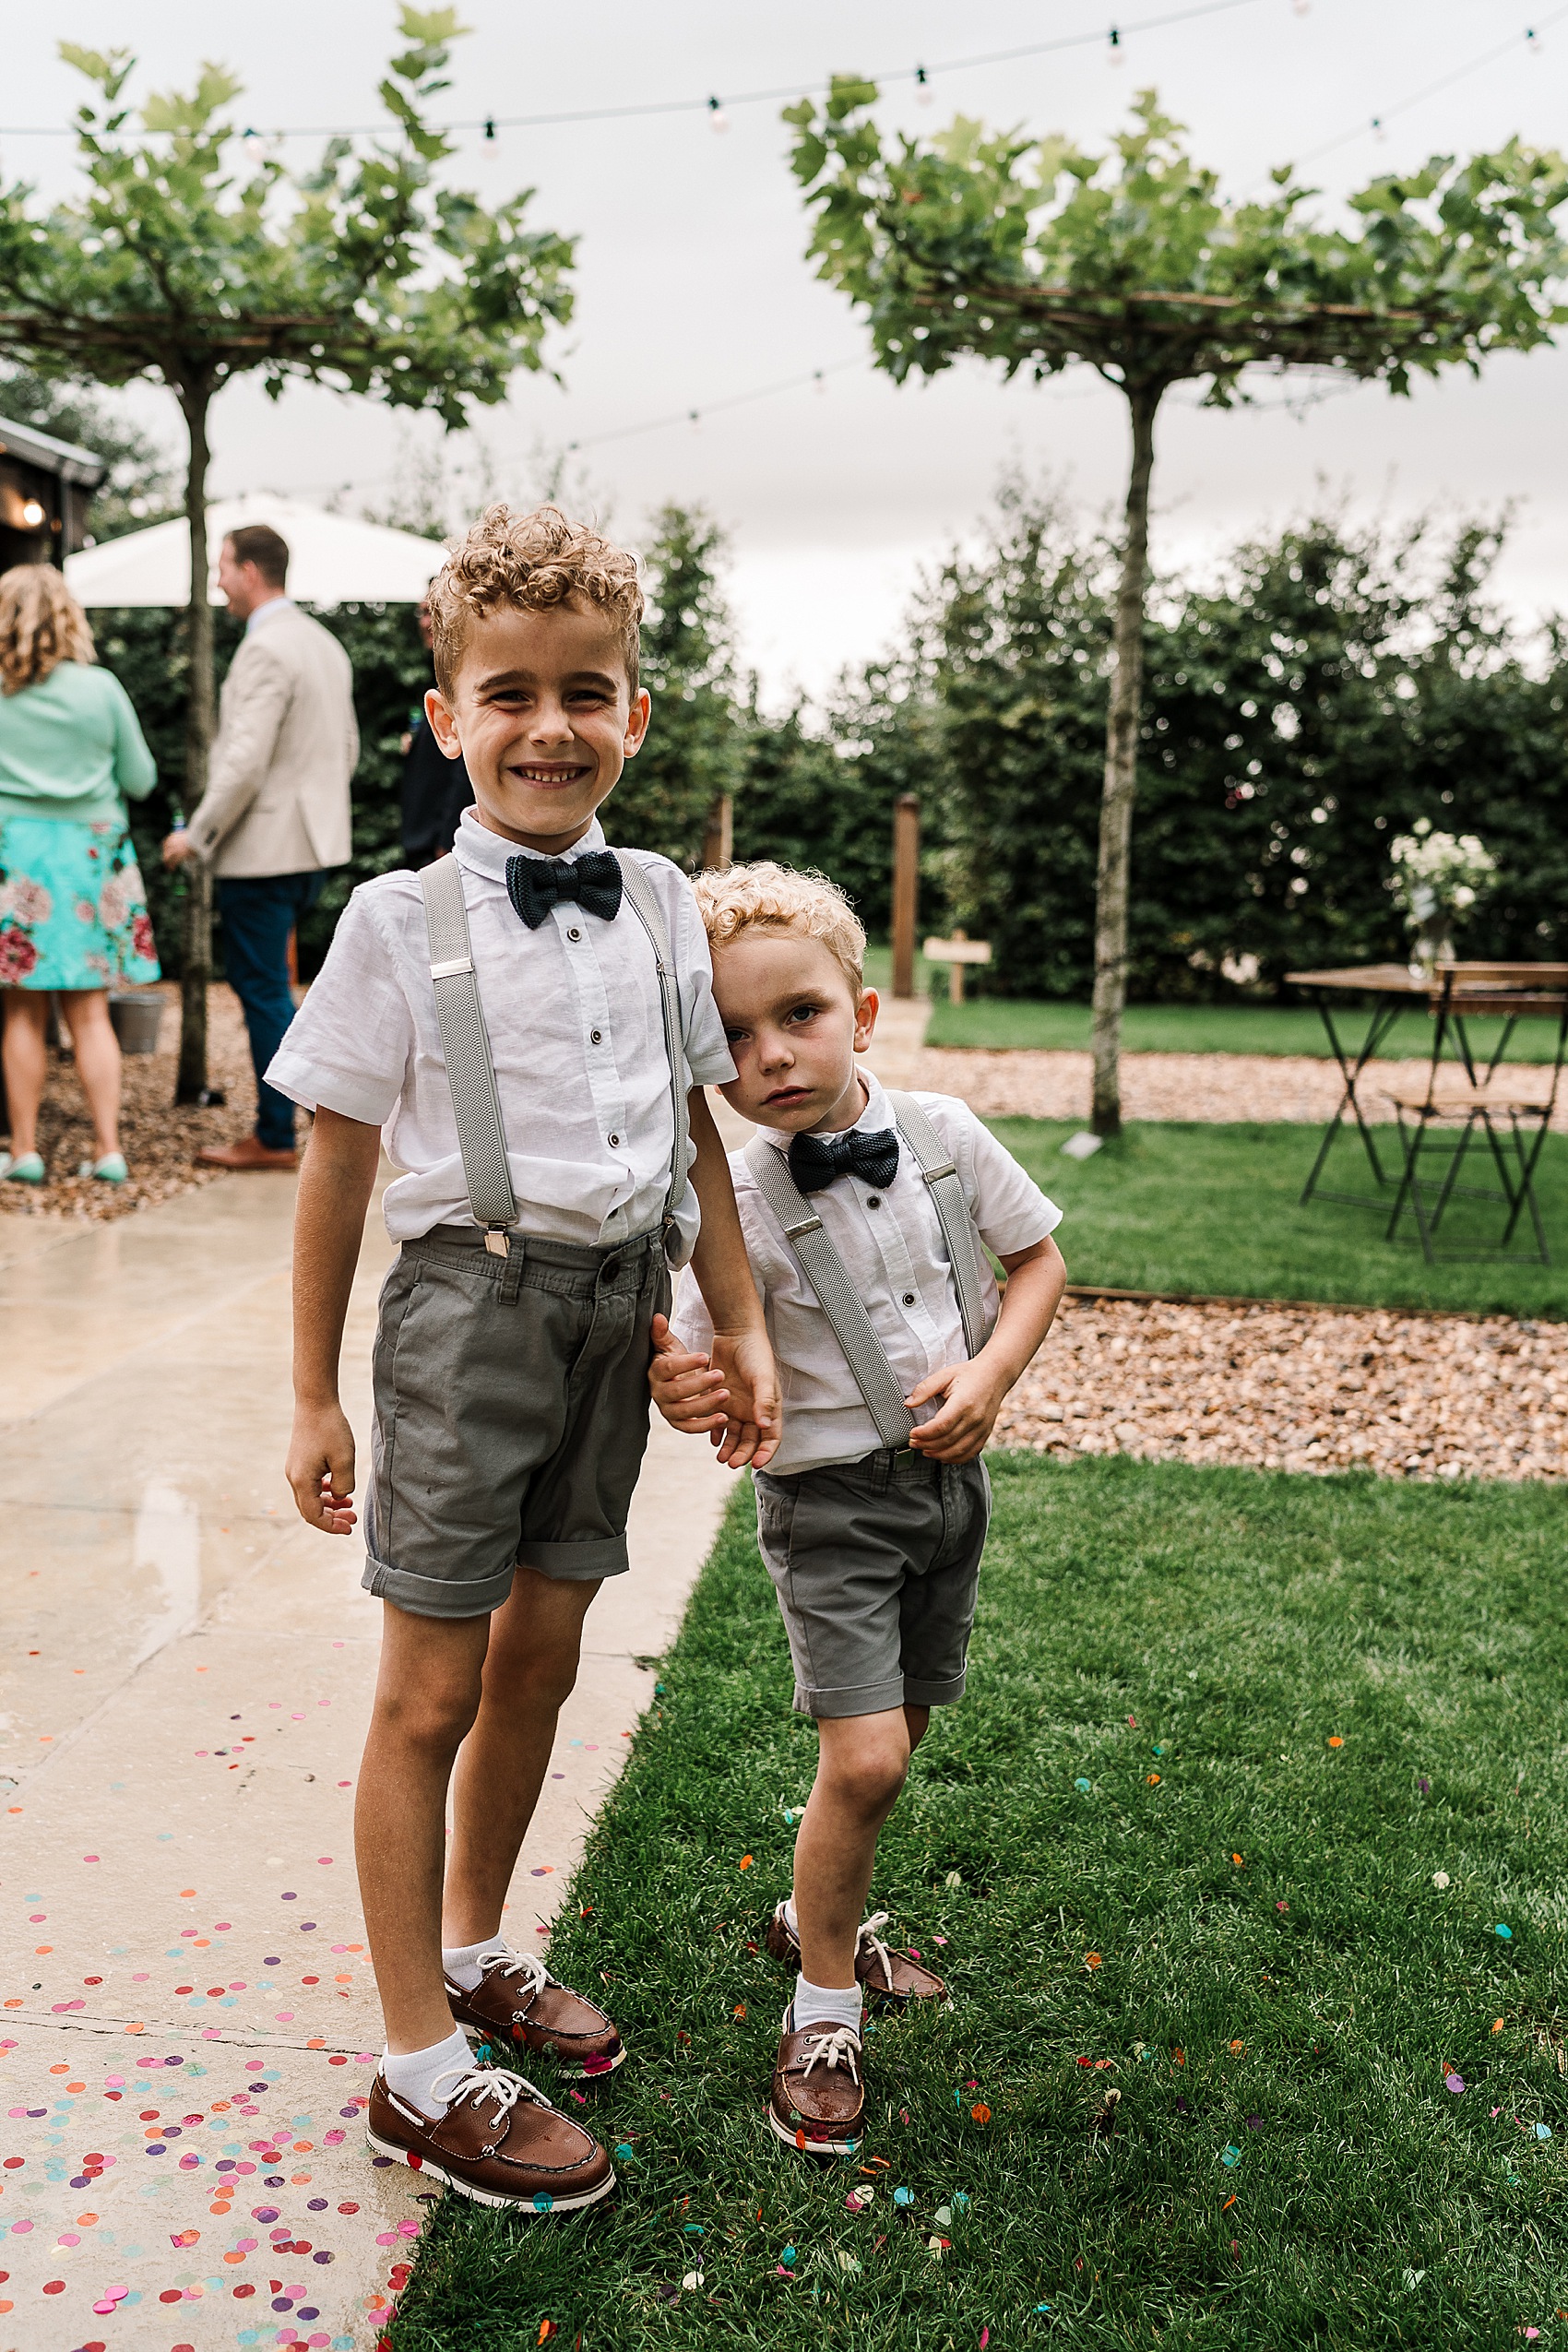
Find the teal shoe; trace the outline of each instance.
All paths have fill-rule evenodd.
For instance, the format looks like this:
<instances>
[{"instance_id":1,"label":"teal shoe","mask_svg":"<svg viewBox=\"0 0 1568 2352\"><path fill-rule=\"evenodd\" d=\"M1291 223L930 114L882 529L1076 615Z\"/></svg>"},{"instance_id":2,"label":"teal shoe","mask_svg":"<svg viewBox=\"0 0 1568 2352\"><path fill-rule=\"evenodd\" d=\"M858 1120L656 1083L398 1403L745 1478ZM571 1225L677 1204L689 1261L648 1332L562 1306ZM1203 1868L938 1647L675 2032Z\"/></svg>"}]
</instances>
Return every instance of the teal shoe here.
<instances>
[{"instance_id":1,"label":"teal shoe","mask_svg":"<svg viewBox=\"0 0 1568 2352\"><path fill-rule=\"evenodd\" d=\"M113 1185L124 1184L128 1179L128 1168L123 1154L117 1152L103 1156L95 1163L83 1161L77 1173Z\"/></svg>"},{"instance_id":2,"label":"teal shoe","mask_svg":"<svg viewBox=\"0 0 1568 2352\"><path fill-rule=\"evenodd\" d=\"M46 1170L41 1156L35 1151L14 1158L7 1155L4 1155L4 1165L0 1169L0 1179L33 1185L42 1185L46 1180Z\"/></svg>"}]
</instances>

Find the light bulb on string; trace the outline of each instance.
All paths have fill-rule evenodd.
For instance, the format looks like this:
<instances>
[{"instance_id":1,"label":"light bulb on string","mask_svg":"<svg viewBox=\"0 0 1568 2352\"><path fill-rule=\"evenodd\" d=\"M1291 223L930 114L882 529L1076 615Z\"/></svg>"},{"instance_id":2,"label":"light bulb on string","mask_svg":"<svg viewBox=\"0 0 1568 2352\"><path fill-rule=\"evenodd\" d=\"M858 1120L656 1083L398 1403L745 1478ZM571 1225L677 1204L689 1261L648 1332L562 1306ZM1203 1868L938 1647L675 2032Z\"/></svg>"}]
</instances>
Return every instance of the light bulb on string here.
<instances>
[{"instance_id":1,"label":"light bulb on string","mask_svg":"<svg viewBox=\"0 0 1568 2352\"><path fill-rule=\"evenodd\" d=\"M699 428L701 421L701 412L695 409L688 412L688 422L694 432Z\"/></svg>"},{"instance_id":2,"label":"light bulb on string","mask_svg":"<svg viewBox=\"0 0 1568 2352\"><path fill-rule=\"evenodd\" d=\"M1381 117L1373 116L1371 122L1371 127L1378 143L1386 143L1386 132L1385 127Z\"/></svg>"},{"instance_id":3,"label":"light bulb on string","mask_svg":"<svg viewBox=\"0 0 1568 2352\"><path fill-rule=\"evenodd\" d=\"M915 72L915 93L916 102L922 107L930 107L933 102L934 93L931 87L927 71L923 65L917 65Z\"/></svg>"},{"instance_id":4,"label":"light bulb on string","mask_svg":"<svg viewBox=\"0 0 1568 2352\"><path fill-rule=\"evenodd\" d=\"M815 370L813 374L813 380L815 390L819 396L824 394L826 390L825 372L821 370Z\"/></svg>"},{"instance_id":5,"label":"light bulb on string","mask_svg":"<svg viewBox=\"0 0 1568 2352\"><path fill-rule=\"evenodd\" d=\"M1292 0L1293 12L1300 16L1303 17L1311 11L1312 0Z\"/></svg>"},{"instance_id":6,"label":"light bulb on string","mask_svg":"<svg viewBox=\"0 0 1568 2352\"><path fill-rule=\"evenodd\" d=\"M1113 27L1110 30L1109 38L1110 52L1109 62L1111 67L1119 67L1124 63L1119 30Z\"/></svg>"},{"instance_id":7,"label":"light bulb on string","mask_svg":"<svg viewBox=\"0 0 1568 2352\"><path fill-rule=\"evenodd\" d=\"M496 125L493 118L487 117L484 122L483 136L486 142L493 142L496 137Z\"/></svg>"},{"instance_id":8,"label":"light bulb on string","mask_svg":"<svg viewBox=\"0 0 1568 2352\"><path fill-rule=\"evenodd\" d=\"M711 129L718 134L727 133L731 126L729 118L723 108L721 101L716 96L710 96L707 101Z\"/></svg>"},{"instance_id":9,"label":"light bulb on string","mask_svg":"<svg viewBox=\"0 0 1568 2352\"><path fill-rule=\"evenodd\" d=\"M1527 47L1532 53L1540 54L1544 49L1544 42L1539 33L1533 27L1526 30L1525 37Z\"/></svg>"}]
</instances>

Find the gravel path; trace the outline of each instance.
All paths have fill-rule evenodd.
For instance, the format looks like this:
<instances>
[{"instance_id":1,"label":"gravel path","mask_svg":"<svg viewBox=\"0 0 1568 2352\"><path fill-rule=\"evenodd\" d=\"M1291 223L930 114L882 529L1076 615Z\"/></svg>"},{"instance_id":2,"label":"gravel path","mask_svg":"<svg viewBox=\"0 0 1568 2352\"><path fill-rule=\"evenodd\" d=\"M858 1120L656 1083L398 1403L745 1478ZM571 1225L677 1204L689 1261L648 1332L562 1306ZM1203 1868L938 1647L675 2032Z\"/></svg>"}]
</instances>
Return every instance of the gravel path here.
<instances>
[{"instance_id":1,"label":"gravel path","mask_svg":"<svg viewBox=\"0 0 1568 2352\"><path fill-rule=\"evenodd\" d=\"M1131 1121L1279 1122L1322 1125L1332 1115L1341 1097L1338 1066L1323 1058L1214 1054L1124 1054L1122 1063L1123 1112ZM1087 1052L1028 1050L994 1051L926 1048L919 1054L914 1086L957 1096L982 1117L1028 1117L1058 1121L1087 1121L1093 1063ZM1363 1074L1358 1092L1368 1123L1391 1123L1396 1116L1384 1090L1396 1078L1408 1086L1421 1065L1372 1061ZM1535 1100L1546 1098L1550 1072L1536 1065L1510 1065L1510 1075ZM1563 1101L1551 1123L1555 1130L1568 1133L1568 1101Z\"/></svg>"},{"instance_id":2,"label":"gravel path","mask_svg":"<svg viewBox=\"0 0 1568 2352\"><path fill-rule=\"evenodd\" d=\"M993 1443L1064 1455L1106 1454L1322 1472L1362 1467L1387 1476L1568 1479L1568 1324L1417 1315L1381 1311L1068 1300L1039 1359L1007 1399Z\"/></svg>"},{"instance_id":3,"label":"gravel path","mask_svg":"<svg viewBox=\"0 0 1568 2352\"><path fill-rule=\"evenodd\" d=\"M23 1215L48 1212L97 1219L115 1218L212 1181L222 1171L197 1167L194 1155L203 1144L236 1141L255 1125L255 1084L239 1003L230 987L218 983L210 990L208 1016L208 1081L228 1093L226 1107L172 1109L180 1025L178 987L165 982L159 991L166 1002L157 1055L125 1057L121 1143L131 1172L128 1183L115 1188L76 1174L79 1162L94 1155L91 1125L72 1061L53 1054L40 1122L40 1146L51 1180L38 1188L0 1182L0 1212Z\"/></svg>"}]
</instances>

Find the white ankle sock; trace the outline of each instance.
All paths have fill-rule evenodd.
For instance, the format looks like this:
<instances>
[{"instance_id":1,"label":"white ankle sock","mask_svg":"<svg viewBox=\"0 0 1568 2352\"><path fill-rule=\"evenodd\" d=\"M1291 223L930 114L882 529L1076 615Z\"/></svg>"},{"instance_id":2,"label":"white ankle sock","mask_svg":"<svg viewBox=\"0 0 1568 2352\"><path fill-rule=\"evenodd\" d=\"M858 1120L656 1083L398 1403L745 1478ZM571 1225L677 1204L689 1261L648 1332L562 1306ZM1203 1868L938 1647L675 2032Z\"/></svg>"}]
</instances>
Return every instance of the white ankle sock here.
<instances>
[{"instance_id":1,"label":"white ankle sock","mask_svg":"<svg viewBox=\"0 0 1568 2352\"><path fill-rule=\"evenodd\" d=\"M798 1975L792 2007L792 2020L795 2030L805 2030L818 2025L836 2026L849 2026L858 2036L861 2033L863 1993L858 1982L846 1989L825 1988L809 1982L802 1975Z\"/></svg>"},{"instance_id":2,"label":"white ankle sock","mask_svg":"<svg viewBox=\"0 0 1568 2352\"><path fill-rule=\"evenodd\" d=\"M462 1990L471 1990L480 1983L481 1972L477 1963L484 1953L496 1947L500 1940L498 1935L493 1935L464 1947L443 1947L442 1955L445 1975Z\"/></svg>"},{"instance_id":3,"label":"white ankle sock","mask_svg":"<svg viewBox=\"0 0 1568 2352\"><path fill-rule=\"evenodd\" d=\"M384 2049L382 2070L389 2090L433 2120L445 2113L449 2098L433 2092L432 2085L438 2077L451 2068L467 2069L473 2063L469 2048L461 2028L454 2028L453 2034L441 2043L422 2050L396 2055Z\"/></svg>"}]
</instances>

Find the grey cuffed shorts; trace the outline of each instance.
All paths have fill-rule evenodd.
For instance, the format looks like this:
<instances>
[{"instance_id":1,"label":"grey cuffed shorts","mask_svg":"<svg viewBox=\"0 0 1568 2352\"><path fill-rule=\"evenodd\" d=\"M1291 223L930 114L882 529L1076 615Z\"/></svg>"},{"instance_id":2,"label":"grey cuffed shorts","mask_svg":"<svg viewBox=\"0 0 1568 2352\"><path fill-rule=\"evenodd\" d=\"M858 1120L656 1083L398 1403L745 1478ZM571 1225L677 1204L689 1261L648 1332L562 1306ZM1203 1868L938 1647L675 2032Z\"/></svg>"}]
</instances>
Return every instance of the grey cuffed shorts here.
<instances>
[{"instance_id":1,"label":"grey cuffed shorts","mask_svg":"<svg viewBox=\"0 0 1568 2352\"><path fill-rule=\"evenodd\" d=\"M983 1463L944 1466L909 1451L874 1453L853 1464L829 1466L786 1477L755 1472L759 1546L778 1595L795 1668L794 1709L816 1717L849 1717L909 1705L942 1705L961 1698L990 1508L990 1485Z\"/></svg>"},{"instance_id":2,"label":"grey cuffed shorts","mask_svg":"<svg viewBox=\"0 0 1568 2352\"><path fill-rule=\"evenodd\" d=\"M651 1232L612 1248L581 1247L513 1233L505 1260L488 1252L479 1229L442 1226L402 1247L383 1285L373 1361L375 1418L366 1511L366 1589L412 1613L450 1619L486 1615L507 1600L518 1564L557 1579L597 1580L627 1569L626 1516L647 1440L651 1317L669 1309L671 1287L659 1235Z\"/></svg>"}]
</instances>

